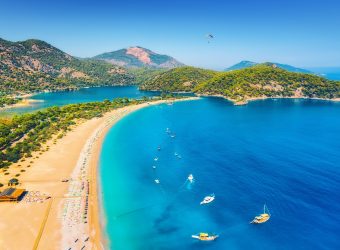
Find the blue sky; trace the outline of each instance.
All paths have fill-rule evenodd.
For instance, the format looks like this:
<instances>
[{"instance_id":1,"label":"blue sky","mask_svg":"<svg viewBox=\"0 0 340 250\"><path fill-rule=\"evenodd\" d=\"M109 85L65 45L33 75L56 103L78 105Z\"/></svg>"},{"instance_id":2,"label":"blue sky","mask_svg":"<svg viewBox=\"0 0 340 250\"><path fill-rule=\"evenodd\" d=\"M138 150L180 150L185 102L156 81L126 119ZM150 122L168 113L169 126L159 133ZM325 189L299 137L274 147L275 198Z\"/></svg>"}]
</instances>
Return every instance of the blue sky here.
<instances>
[{"instance_id":1,"label":"blue sky","mask_svg":"<svg viewBox=\"0 0 340 250\"><path fill-rule=\"evenodd\" d=\"M126 0L115 1L89 0L76 1L72 0L45 1L39 0L2 0L0 13L0 37L14 41L35 38L44 40L74 56L89 57L107 51L111 51L130 46L137 45L148 48L157 52L170 55L186 64L208 68L221 69L243 60L250 60L259 62L270 61L286 63L301 67L340 66L340 1L336 0L274 0L270 1L258 0L242 0L236 1L218 0L170 0L150 0L146 1ZM204 36L208 33L214 34L215 38L211 43L207 42Z\"/></svg>"}]
</instances>

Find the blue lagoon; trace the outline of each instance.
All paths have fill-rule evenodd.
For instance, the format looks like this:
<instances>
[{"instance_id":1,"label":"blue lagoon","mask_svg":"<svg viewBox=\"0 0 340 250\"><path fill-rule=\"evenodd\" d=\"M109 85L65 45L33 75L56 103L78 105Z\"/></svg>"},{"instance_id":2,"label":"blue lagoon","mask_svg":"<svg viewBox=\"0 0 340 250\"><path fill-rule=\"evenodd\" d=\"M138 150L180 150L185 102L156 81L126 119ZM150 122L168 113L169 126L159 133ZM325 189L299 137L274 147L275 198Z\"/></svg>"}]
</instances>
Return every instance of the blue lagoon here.
<instances>
[{"instance_id":1,"label":"blue lagoon","mask_svg":"<svg viewBox=\"0 0 340 250\"><path fill-rule=\"evenodd\" d=\"M198 101L173 103L174 105L162 105L150 107L134 112L120 121L109 131L104 142L100 160L100 176L103 194L103 204L107 223L106 227L111 249L296 249L338 249L340 245L338 238L340 227L338 216L340 211L340 167L340 103L315 100L284 99L256 101L244 106L233 106L230 102L216 98L204 98ZM261 211L265 202L272 216L267 223L259 225L248 224ZM200 232L219 233L219 238L212 242L199 242L190 236ZM203 207L200 202L205 196L215 193L215 201ZM186 180L190 173L194 176L195 182L191 184Z\"/></svg>"}]
</instances>

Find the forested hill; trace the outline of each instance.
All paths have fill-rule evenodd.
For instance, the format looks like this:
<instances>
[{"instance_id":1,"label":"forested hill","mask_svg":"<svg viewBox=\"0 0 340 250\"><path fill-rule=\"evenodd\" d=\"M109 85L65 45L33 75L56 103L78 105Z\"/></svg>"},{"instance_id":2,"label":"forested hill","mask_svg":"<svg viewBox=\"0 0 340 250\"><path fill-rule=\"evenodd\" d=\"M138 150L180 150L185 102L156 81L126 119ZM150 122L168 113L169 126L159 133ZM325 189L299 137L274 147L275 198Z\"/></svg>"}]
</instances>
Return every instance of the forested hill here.
<instances>
[{"instance_id":1,"label":"forested hill","mask_svg":"<svg viewBox=\"0 0 340 250\"><path fill-rule=\"evenodd\" d=\"M62 51L43 41L33 39L20 42L12 42L0 39L0 95L18 93L26 93L34 91L51 90L58 90L70 88L75 88L79 86L104 85L118 85L131 84L132 79L125 69L102 61L90 59L84 60L78 59Z\"/></svg>"},{"instance_id":2,"label":"forested hill","mask_svg":"<svg viewBox=\"0 0 340 250\"><path fill-rule=\"evenodd\" d=\"M169 70L155 75L151 78L147 79L141 86L140 84L140 89L145 90L158 90L172 92L180 92L185 91L189 92L193 90L196 86L210 79L218 74L217 72L209 70L192 67L187 66L185 67L181 67Z\"/></svg>"},{"instance_id":3,"label":"forested hill","mask_svg":"<svg viewBox=\"0 0 340 250\"><path fill-rule=\"evenodd\" d=\"M181 91L189 91L205 95L219 95L240 103L255 98L278 97L294 97L323 98L332 99L340 97L340 81L331 81L311 74L295 73L284 70L273 65L263 64L244 69L227 72L217 72L189 67L179 68L162 73L144 83L141 88L147 90L151 90L170 91L174 92Z\"/></svg>"}]
</instances>

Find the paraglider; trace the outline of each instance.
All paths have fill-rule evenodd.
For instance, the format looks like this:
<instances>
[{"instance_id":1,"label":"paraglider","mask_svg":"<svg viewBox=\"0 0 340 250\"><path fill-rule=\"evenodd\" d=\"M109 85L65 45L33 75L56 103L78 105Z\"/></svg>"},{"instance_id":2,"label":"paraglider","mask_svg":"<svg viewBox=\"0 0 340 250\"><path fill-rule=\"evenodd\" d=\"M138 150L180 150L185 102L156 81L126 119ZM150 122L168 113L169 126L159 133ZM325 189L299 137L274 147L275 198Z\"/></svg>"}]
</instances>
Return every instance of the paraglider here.
<instances>
[{"instance_id":1,"label":"paraglider","mask_svg":"<svg viewBox=\"0 0 340 250\"><path fill-rule=\"evenodd\" d=\"M208 34L207 33L206 38L208 42L209 44L210 42L211 41L215 38L214 35L210 34Z\"/></svg>"}]
</instances>

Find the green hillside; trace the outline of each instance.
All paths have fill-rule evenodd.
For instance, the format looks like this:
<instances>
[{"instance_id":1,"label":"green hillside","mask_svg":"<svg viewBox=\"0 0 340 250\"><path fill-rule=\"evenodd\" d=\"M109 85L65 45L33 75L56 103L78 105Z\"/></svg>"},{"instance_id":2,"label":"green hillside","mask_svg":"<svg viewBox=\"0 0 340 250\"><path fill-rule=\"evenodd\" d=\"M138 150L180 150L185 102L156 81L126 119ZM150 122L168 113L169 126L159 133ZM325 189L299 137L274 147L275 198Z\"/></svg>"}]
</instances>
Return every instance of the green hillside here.
<instances>
[{"instance_id":1,"label":"green hillside","mask_svg":"<svg viewBox=\"0 0 340 250\"><path fill-rule=\"evenodd\" d=\"M222 95L230 99L237 101L245 101L252 98L279 97L297 97L320 98L327 98L331 99L340 97L340 82L332 81L311 74L293 73L273 66L265 65L258 65L250 68L224 73L205 82L194 89L195 93L202 93L212 95Z\"/></svg>"},{"instance_id":2,"label":"green hillside","mask_svg":"<svg viewBox=\"0 0 340 250\"><path fill-rule=\"evenodd\" d=\"M36 91L72 89L83 86L102 85L125 85L131 83L132 77L124 68L102 61L90 59L83 60L75 58L43 41L33 39L20 42L12 42L0 39L0 95L27 93Z\"/></svg>"},{"instance_id":3,"label":"green hillside","mask_svg":"<svg viewBox=\"0 0 340 250\"><path fill-rule=\"evenodd\" d=\"M180 92L184 91L189 92L193 90L197 85L206 81L219 74L214 71L202 69L186 66L187 67L182 67L169 70L158 74L149 79L144 83L140 87L140 89L145 90L158 90L172 92Z\"/></svg>"},{"instance_id":4,"label":"green hillside","mask_svg":"<svg viewBox=\"0 0 340 250\"><path fill-rule=\"evenodd\" d=\"M198 94L207 95L216 95L223 96L236 102L246 102L251 99L256 98L279 97L291 97L324 98L331 99L340 97L340 81L332 81L311 74L295 73L284 70L273 65L261 64L249 68L222 73L218 72L190 67L184 67L171 70L158 74L141 85L141 89L167 91L173 92L178 91L190 91Z\"/></svg>"},{"instance_id":5,"label":"green hillside","mask_svg":"<svg viewBox=\"0 0 340 250\"><path fill-rule=\"evenodd\" d=\"M145 67L142 67L138 68L129 68L126 70L130 73L133 78L133 84L140 85L151 80L158 75L162 73L167 71L167 69L151 68Z\"/></svg>"}]
</instances>

